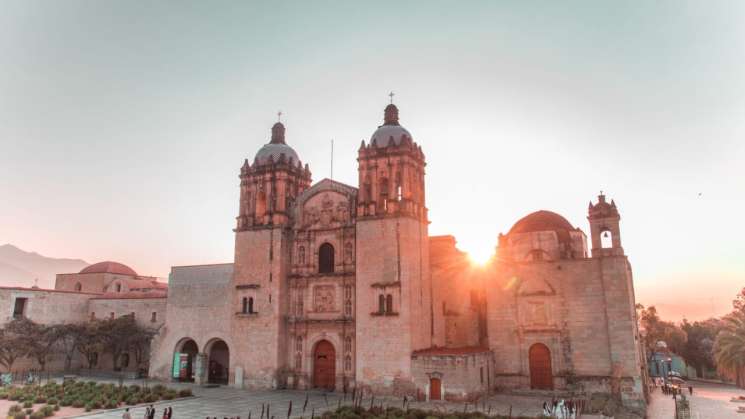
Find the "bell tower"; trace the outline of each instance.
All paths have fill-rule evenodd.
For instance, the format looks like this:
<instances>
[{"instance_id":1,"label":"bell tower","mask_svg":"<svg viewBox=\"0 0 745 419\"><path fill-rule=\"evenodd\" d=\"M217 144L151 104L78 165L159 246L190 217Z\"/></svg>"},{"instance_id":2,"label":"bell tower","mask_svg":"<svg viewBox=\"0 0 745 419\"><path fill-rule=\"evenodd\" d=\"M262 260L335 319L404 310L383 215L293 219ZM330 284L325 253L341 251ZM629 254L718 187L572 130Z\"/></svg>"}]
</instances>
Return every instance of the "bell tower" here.
<instances>
[{"instance_id":1,"label":"bell tower","mask_svg":"<svg viewBox=\"0 0 745 419\"><path fill-rule=\"evenodd\" d=\"M260 388L276 388L282 385L280 372L286 365L286 328L284 319L289 314L288 271L290 256L290 237L289 226L296 197L310 186L311 174L307 164L303 167L295 150L285 143L285 126L278 121L271 129L271 140L258 151L251 165L246 159L240 171L240 194L239 211L235 231L234 269L231 291L231 332L235 349L231 348L231 369L237 387Z\"/></svg>"},{"instance_id":2,"label":"bell tower","mask_svg":"<svg viewBox=\"0 0 745 419\"><path fill-rule=\"evenodd\" d=\"M367 144L363 141L358 153L360 195L358 199L356 231L357 243L356 340L367 344L357 346L356 381L382 393L392 392L395 383L398 391L412 390L411 352L433 346L433 324L432 289L430 275L427 210L425 204L424 172L425 160L421 147L414 142L410 133L400 125L398 108L392 103L385 108L383 125L379 126Z\"/></svg>"},{"instance_id":3,"label":"bell tower","mask_svg":"<svg viewBox=\"0 0 745 419\"><path fill-rule=\"evenodd\" d=\"M590 202L588 210L588 218L590 225L592 252L592 258L611 256L623 256L624 252L621 246L620 227L619 229L620 216L614 201L606 202L606 197L601 191L596 204Z\"/></svg>"}]
</instances>

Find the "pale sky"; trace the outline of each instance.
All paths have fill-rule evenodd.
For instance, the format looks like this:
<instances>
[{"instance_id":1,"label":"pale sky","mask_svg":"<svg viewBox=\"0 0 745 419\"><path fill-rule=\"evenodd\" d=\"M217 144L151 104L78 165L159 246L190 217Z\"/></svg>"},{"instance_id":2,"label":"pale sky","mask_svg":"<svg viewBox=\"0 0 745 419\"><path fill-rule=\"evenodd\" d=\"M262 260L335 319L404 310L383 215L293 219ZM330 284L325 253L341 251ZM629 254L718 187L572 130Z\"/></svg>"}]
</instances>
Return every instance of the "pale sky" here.
<instances>
[{"instance_id":1,"label":"pale sky","mask_svg":"<svg viewBox=\"0 0 745 419\"><path fill-rule=\"evenodd\" d=\"M81 1L47 2L2 0L0 18L0 240L49 256L121 261L142 274L166 277L172 265L232 262L239 166L266 142L279 109L287 128L287 141L312 168L314 182L330 175L330 139L335 141L335 179L357 186L356 151L381 122L389 91L394 91L402 123L422 146L427 160L427 195L432 234L454 234L461 249L483 256L492 252L498 236L522 216L539 209L555 210L588 234L587 205L601 189L617 202L622 217L620 238L633 266L638 303L657 306L664 317L697 319L726 313L745 279L745 1L434 2L207 2Z\"/></svg>"}]
</instances>

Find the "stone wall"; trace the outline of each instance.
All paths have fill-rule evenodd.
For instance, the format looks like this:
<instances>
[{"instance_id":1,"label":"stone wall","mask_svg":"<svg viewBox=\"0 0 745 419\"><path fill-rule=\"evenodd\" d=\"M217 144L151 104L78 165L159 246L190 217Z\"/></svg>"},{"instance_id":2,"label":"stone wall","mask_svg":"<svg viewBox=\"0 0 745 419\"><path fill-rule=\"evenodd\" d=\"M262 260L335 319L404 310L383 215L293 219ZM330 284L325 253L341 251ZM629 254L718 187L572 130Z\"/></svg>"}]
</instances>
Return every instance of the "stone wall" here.
<instances>
[{"instance_id":1,"label":"stone wall","mask_svg":"<svg viewBox=\"0 0 745 419\"><path fill-rule=\"evenodd\" d=\"M493 355L491 351L485 349L475 350L459 350L455 349L450 351L446 350L434 350L430 352L412 354L412 374L416 385L418 398L428 400L437 399L437 395L432 395L431 383L433 378L439 379L441 383L441 390L440 399L452 401L473 401L487 394L492 383L491 372L493 368Z\"/></svg>"},{"instance_id":2,"label":"stone wall","mask_svg":"<svg viewBox=\"0 0 745 419\"><path fill-rule=\"evenodd\" d=\"M230 285L233 272L233 264L217 264L191 266L173 267L170 275L168 296L166 304L165 324L152 343L150 375L162 379L171 379L173 354L188 338L195 342L200 353L205 353L211 343L219 339L225 341L231 352L231 360L234 355L230 331L231 305L226 303L230 297Z\"/></svg>"}]
</instances>

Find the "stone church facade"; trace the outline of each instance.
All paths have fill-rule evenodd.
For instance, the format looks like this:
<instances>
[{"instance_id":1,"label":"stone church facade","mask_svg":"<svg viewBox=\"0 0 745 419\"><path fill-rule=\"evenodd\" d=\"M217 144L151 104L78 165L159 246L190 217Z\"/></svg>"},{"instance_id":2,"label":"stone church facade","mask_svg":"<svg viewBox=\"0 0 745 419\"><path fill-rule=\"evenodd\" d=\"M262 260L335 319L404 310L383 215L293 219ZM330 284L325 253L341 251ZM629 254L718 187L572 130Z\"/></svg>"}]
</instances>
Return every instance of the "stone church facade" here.
<instances>
[{"instance_id":1,"label":"stone church facade","mask_svg":"<svg viewBox=\"0 0 745 419\"><path fill-rule=\"evenodd\" d=\"M358 150L358 188L327 179L312 185L310 169L287 143L283 123L274 124L270 142L260 149L252 162L246 160L240 171L240 201L236 226L234 262L216 273L208 266L174 268L170 281L169 307L183 285L184 305L167 313L167 323L150 372L158 376L173 377L173 352L187 353L188 380L209 381L214 376L241 388L325 388L338 390L363 388L380 393L406 394L428 399L471 399L493 389L522 388L613 392L630 405L643 404L642 356L637 332L632 272L620 242L618 207L602 195L589 207L590 249L584 232L554 212L538 211L518 221L506 235L500 235L496 256L485 269L474 269L451 236L429 237L425 191L425 158L421 147L400 123L395 104L385 108L384 122ZM221 342L223 366L215 367L209 350L216 340ZM194 311L194 305L210 311L210 315Z\"/></svg>"},{"instance_id":2,"label":"stone church facade","mask_svg":"<svg viewBox=\"0 0 745 419\"><path fill-rule=\"evenodd\" d=\"M243 388L325 388L339 391L355 388L382 394L410 395L422 399L474 399L490 391L502 389L567 390L614 393L630 406L643 406L643 356L637 328L632 271L621 244L619 208L602 194L588 208L590 239L556 212L537 211L521 219L505 234L499 236L496 254L487 267L475 268L457 247L453 236L429 236L425 189L425 153L400 122L396 105L386 106L383 123L358 150L358 188L328 179L312 184L310 168L287 143L284 124L273 125L270 141L239 169L240 191L233 263L172 267L167 290L157 295L163 307L141 309L158 322L158 334L153 343L149 374L162 379L222 383ZM59 276L60 293L85 295L90 287L75 277ZM80 304L81 319L97 303L102 313L115 315L117 299L107 295L107 301ZM140 282L113 282L100 276L99 282L126 288ZM140 315L131 297L125 310Z\"/></svg>"}]
</instances>

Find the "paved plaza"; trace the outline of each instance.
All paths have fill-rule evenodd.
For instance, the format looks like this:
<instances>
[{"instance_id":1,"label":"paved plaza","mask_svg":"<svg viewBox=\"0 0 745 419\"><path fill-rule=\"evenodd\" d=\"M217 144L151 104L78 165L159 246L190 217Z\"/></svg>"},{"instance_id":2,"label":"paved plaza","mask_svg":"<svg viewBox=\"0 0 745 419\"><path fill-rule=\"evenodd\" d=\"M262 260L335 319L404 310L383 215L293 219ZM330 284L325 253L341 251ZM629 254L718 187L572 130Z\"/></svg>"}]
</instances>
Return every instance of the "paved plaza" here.
<instances>
[{"instance_id":1,"label":"paved plaza","mask_svg":"<svg viewBox=\"0 0 745 419\"><path fill-rule=\"evenodd\" d=\"M745 390L727 385L690 381L694 388L693 396L686 395L690 401L692 419L726 419L745 418L745 414L736 413L738 406L745 406L745 403L734 403L729 400L737 396L745 396ZM652 399L648 411L648 419L674 419L674 404L671 396L664 395L658 390L652 394Z\"/></svg>"},{"instance_id":2,"label":"paved plaza","mask_svg":"<svg viewBox=\"0 0 745 419\"><path fill-rule=\"evenodd\" d=\"M168 383L169 387L178 388L191 388L195 396L187 399L154 403L157 418L161 417L164 408L172 406L174 419L216 417L220 418L240 416L245 419L251 414L251 419L257 419L261 416L262 405L270 407L270 415L278 419L286 419L290 402L292 402L292 418L310 418L314 411L316 416L327 410L334 409L340 405L351 405L351 395L313 391L280 390L272 391L252 391L235 389L227 387L207 388L186 384ZM536 397L508 395L493 395L484 403L474 404L439 402L429 403L411 402L407 405L411 408L419 408L440 411L471 411L478 410L492 414L507 414L511 411L514 416L540 414L543 400ZM399 398L382 398L377 395L373 401L370 396L364 396L362 406L369 407L371 401L378 405L401 407L403 400ZM82 415L87 418L106 419L122 418L123 408L113 410ZM144 418L145 406L138 406L129 409L133 419ZM303 407L307 396L308 404L303 413Z\"/></svg>"}]
</instances>

